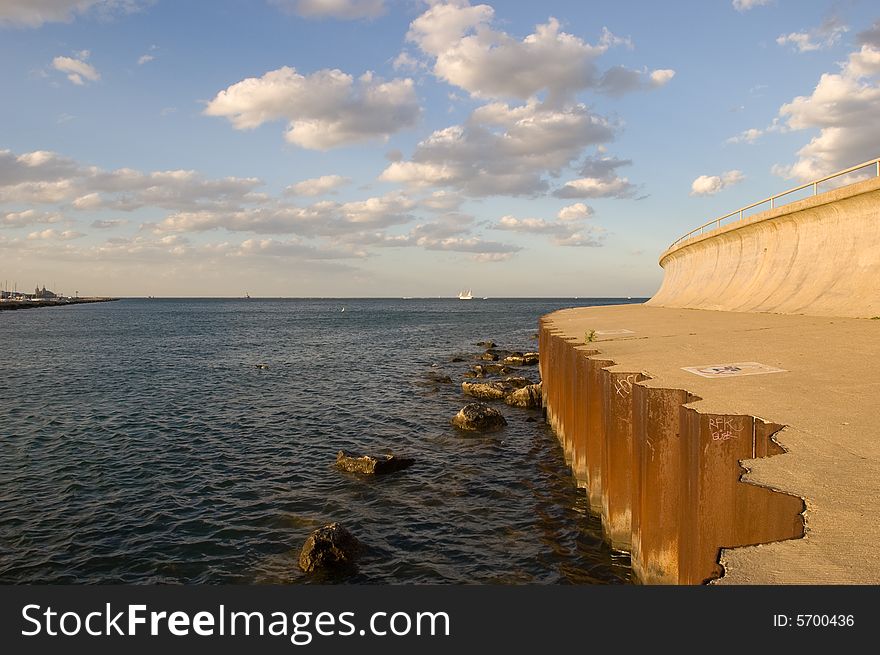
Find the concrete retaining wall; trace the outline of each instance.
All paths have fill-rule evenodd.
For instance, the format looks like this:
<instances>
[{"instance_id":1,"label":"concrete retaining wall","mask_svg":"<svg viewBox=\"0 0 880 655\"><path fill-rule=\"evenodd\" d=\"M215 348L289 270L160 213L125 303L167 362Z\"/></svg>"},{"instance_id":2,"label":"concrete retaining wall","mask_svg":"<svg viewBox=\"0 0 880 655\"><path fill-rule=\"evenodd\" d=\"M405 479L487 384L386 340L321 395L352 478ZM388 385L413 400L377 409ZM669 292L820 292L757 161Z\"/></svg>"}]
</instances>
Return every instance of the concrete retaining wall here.
<instances>
[{"instance_id":1,"label":"concrete retaining wall","mask_svg":"<svg viewBox=\"0 0 880 655\"><path fill-rule=\"evenodd\" d=\"M874 178L737 221L703 236L693 237L666 251L659 260L665 274L662 287L647 304L666 307L871 318L880 314L880 178Z\"/></svg>"},{"instance_id":2,"label":"concrete retaining wall","mask_svg":"<svg viewBox=\"0 0 880 655\"><path fill-rule=\"evenodd\" d=\"M773 455L782 451L771 436L783 427L752 416L704 414L688 404L700 399L684 390L658 388L641 372L620 370L590 345L567 340L542 318L539 336L544 403L549 421L560 440L579 485L587 490L592 510L601 516L607 538L614 548L631 552L634 572L643 583L700 584L718 577L722 572L719 562L719 549L802 537L804 503L799 497L741 482L740 460Z\"/></svg>"}]
</instances>

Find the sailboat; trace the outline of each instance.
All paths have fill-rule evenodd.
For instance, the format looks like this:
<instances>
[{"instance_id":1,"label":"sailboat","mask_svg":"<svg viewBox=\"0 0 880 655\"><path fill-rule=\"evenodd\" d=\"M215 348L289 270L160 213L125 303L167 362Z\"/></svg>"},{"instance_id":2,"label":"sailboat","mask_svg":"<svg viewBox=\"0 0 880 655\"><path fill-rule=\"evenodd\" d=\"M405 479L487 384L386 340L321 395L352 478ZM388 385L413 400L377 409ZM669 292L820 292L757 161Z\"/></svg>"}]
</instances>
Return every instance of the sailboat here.
<instances>
[{"instance_id":1,"label":"sailboat","mask_svg":"<svg viewBox=\"0 0 880 655\"><path fill-rule=\"evenodd\" d=\"M472 293L470 289L466 290L464 290L459 293L458 298L460 300L472 300L473 298Z\"/></svg>"}]
</instances>

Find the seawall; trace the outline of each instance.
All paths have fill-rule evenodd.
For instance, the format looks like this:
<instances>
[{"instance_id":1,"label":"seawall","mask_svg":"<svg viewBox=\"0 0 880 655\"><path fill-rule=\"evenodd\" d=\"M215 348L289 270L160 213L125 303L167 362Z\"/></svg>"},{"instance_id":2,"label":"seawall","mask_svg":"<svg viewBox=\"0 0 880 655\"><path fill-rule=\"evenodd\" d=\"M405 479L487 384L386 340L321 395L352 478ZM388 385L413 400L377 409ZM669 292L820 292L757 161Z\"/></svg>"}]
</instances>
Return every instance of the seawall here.
<instances>
[{"instance_id":1,"label":"seawall","mask_svg":"<svg viewBox=\"0 0 880 655\"><path fill-rule=\"evenodd\" d=\"M880 177L867 180L762 212L676 244L661 255L660 264L665 270L662 286L648 304L655 306L750 312L764 312L870 318L880 313Z\"/></svg>"},{"instance_id":2,"label":"seawall","mask_svg":"<svg viewBox=\"0 0 880 655\"><path fill-rule=\"evenodd\" d=\"M873 516L880 499L880 456L873 416L878 390L870 365L880 353L880 321L722 312L629 305L562 310L541 319L539 337L545 409L579 484L587 491L593 512L600 515L607 539L614 548L630 552L635 575L644 583L835 583L880 582L880 558L873 547L880 535ZM776 371L764 374L702 377L685 368L758 361Z\"/></svg>"}]
</instances>

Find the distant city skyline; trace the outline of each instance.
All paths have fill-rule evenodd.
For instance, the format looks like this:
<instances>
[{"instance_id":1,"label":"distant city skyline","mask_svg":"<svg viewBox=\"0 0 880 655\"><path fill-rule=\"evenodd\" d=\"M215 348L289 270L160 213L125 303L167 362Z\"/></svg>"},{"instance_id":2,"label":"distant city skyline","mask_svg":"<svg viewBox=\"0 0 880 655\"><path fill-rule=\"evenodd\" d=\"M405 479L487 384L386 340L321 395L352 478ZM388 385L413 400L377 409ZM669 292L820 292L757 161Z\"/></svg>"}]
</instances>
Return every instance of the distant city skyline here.
<instances>
[{"instance_id":1,"label":"distant city skyline","mask_svg":"<svg viewBox=\"0 0 880 655\"><path fill-rule=\"evenodd\" d=\"M25 290L50 281L68 295L159 296L251 296L294 297L455 296L463 288L478 296L651 296L662 279L657 257L673 240L702 222L800 183L880 155L880 8L864 1L720 0L713 2L426 2L419 0L280 0L192 2L161 0L0 0L0 79L6 100L0 110L0 278Z\"/></svg>"}]
</instances>

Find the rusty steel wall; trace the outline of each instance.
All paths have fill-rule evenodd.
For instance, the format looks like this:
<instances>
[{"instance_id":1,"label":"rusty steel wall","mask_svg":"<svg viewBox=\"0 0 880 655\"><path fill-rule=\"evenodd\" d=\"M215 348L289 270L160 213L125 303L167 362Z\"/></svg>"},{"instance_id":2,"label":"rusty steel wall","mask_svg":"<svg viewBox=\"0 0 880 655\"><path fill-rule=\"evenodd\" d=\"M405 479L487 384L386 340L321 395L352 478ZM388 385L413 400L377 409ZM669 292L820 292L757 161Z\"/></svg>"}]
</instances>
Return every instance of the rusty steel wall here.
<instances>
[{"instance_id":1,"label":"rusty steel wall","mask_svg":"<svg viewBox=\"0 0 880 655\"><path fill-rule=\"evenodd\" d=\"M605 359L589 344L580 343L557 334L542 319L539 332L540 370L543 383L543 400L547 418L561 442L578 484L586 489L592 510L601 516L607 539L613 548L630 552L634 574L646 584L703 584L724 574L719 563L720 549L802 537L804 503L802 498L740 481L745 470L740 461L784 452L771 438L783 427L751 416L706 414L686 405L700 399L684 390L652 387L649 378L640 372L608 370L615 362Z\"/></svg>"}]
</instances>

